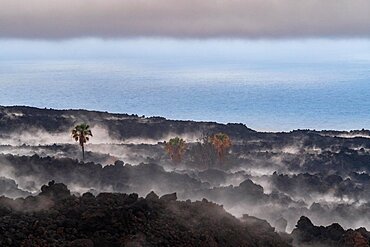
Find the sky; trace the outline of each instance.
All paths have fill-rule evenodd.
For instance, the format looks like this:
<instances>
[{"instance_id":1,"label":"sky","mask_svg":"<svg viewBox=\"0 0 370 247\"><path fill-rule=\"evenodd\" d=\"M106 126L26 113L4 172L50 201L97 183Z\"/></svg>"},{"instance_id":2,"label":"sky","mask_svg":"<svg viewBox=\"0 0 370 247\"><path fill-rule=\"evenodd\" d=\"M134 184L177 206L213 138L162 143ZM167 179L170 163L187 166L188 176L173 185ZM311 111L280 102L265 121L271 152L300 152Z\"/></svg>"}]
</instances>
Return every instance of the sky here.
<instances>
[{"instance_id":1,"label":"sky","mask_svg":"<svg viewBox=\"0 0 370 247\"><path fill-rule=\"evenodd\" d=\"M369 59L370 29L370 0L364 0L185 0L55 0L27 0L27 4L22 0L0 0L0 59L56 59L113 58L169 56L178 55L185 58L193 54L204 59L248 57L257 60L272 59L293 62L304 59L308 60L343 59Z\"/></svg>"},{"instance_id":2,"label":"sky","mask_svg":"<svg viewBox=\"0 0 370 247\"><path fill-rule=\"evenodd\" d=\"M364 0L145 0L26 0L0 0L0 61L19 60L80 60L89 59L102 60L117 59L159 62L164 59L168 64L175 57L180 65L189 63L210 64L217 60L218 64L247 63L322 63L335 61L368 62L370 58L370 0Z\"/></svg>"},{"instance_id":3,"label":"sky","mask_svg":"<svg viewBox=\"0 0 370 247\"><path fill-rule=\"evenodd\" d=\"M224 78L229 70L247 72L246 67L258 71L270 70L279 72L284 71L284 81L300 86L301 81L295 80L301 73L310 77L320 77L331 83L338 80L327 80L326 76L333 77L341 76L341 80L351 81L352 77L362 77L369 74L367 69L370 62L370 0L26 0L0 0L0 69L11 73L0 75L0 80L8 82L9 76L21 84L17 71L24 60L40 60L38 71L46 69L48 81L51 76L47 60L62 61L62 65L69 64L79 72L80 66L87 65L93 60L103 66L113 65L116 59L136 68L150 68L159 73L163 71L186 71L191 74L201 73L202 78L212 75L216 79L227 81L231 78ZM257 82L263 84L264 80L271 81L270 73L262 74ZM268 85L272 91L278 91L280 85ZM313 74L309 71L312 67L319 69ZM27 72L37 74L33 69ZM338 69L338 73L331 74Z\"/></svg>"},{"instance_id":4,"label":"sky","mask_svg":"<svg viewBox=\"0 0 370 247\"><path fill-rule=\"evenodd\" d=\"M58 0L0 0L0 38L39 39L105 38L159 37L187 39L225 38L233 38L256 39L263 38L272 39L283 38L287 39L302 38L368 38L370 34L370 0L185 0Z\"/></svg>"}]
</instances>

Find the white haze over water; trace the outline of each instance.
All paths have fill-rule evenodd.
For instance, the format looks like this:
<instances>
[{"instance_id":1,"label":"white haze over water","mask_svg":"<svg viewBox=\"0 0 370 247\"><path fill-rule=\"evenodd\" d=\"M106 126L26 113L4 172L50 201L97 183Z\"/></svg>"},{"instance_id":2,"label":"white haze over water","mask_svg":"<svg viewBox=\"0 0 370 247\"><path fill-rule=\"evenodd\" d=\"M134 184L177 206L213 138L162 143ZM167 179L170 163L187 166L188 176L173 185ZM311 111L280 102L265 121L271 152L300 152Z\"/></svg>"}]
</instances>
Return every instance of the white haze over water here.
<instances>
[{"instance_id":1,"label":"white haze over water","mask_svg":"<svg viewBox=\"0 0 370 247\"><path fill-rule=\"evenodd\" d=\"M83 108L114 112L130 113L149 116L162 116L174 119L208 120L223 122L241 122L257 130L285 131L299 128L324 129L355 129L368 128L370 122L370 41L365 39L345 40L257 40L253 41L231 40L174 40L144 39L110 40L85 39L53 42L41 41L0 40L0 105L27 105L40 107L65 108Z\"/></svg>"}]
</instances>

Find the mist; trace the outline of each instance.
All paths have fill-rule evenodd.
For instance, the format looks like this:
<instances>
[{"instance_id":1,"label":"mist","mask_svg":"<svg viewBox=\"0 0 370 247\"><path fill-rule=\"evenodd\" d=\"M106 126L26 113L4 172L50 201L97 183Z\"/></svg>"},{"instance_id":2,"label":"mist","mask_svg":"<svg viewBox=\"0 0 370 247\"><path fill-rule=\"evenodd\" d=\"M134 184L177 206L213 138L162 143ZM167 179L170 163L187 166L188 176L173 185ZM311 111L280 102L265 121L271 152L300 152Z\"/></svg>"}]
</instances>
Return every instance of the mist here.
<instances>
[{"instance_id":1,"label":"mist","mask_svg":"<svg viewBox=\"0 0 370 247\"><path fill-rule=\"evenodd\" d=\"M370 157L370 141L367 130L349 131L313 131L307 130L275 133L254 131L241 124L233 124L225 125L216 123L167 120L163 118L148 118L136 116L74 110L60 111L18 107L14 109L4 108L7 129L0 131L0 181L3 185L1 194L11 198L26 197L39 194L41 186L52 180L65 183L74 195L80 196L87 192L97 195L104 192L135 193L143 197L153 191L160 196L176 192L179 200L201 201L203 198L222 205L225 210L238 218L243 218L246 214L266 220L280 231L289 233L296 228L296 224L302 215L309 217L315 224L330 225L334 220L346 228L370 227L367 216L370 211L370 171L368 164ZM216 152L209 146L200 144L202 137L220 131L228 133L232 140L232 146L222 162L218 160ZM90 123L93 136L86 145L85 161L81 160L81 147L72 138L70 132L73 126L81 121ZM181 162L177 164L172 161L165 149L165 142L176 135L186 140L186 151ZM57 123L52 121L56 114L61 117ZM36 121L41 115L45 121Z\"/></svg>"}]
</instances>

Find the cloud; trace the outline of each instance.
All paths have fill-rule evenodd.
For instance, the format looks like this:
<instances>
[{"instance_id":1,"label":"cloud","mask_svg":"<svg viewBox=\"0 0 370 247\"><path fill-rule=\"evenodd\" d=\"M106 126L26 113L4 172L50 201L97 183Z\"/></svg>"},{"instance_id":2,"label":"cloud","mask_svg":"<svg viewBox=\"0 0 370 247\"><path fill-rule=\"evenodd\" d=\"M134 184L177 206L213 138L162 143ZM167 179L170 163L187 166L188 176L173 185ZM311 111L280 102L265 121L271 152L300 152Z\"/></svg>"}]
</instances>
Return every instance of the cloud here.
<instances>
[{"instance_id":1,"label":"cloud","mask_svg":"<svg viewBox=\"0 0 370 247\"><path fill-rule=\"evenodd\" d=\"M370 37L370 0L364 0L200 0L26 0L0 0L0 38L47 39L62 39L88 37L111 38L154 37L185 38L291 38L338 37Z\"/></svg>"}]
</instances>

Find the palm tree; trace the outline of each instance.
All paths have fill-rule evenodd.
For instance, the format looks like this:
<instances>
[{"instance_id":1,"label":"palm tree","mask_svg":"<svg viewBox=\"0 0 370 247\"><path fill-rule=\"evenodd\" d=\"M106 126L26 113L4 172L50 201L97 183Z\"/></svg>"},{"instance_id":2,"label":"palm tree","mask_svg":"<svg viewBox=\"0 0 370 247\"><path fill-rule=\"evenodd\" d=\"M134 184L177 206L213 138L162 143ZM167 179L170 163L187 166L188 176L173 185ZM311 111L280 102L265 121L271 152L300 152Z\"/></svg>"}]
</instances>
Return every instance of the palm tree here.
<instances>
[{"instance_id":1,"label":"palm tree","mask_svg":"<svg viewBox=\"0 0 370 247\"><path fill-rule=\"evenodd\" d=\"M190 152L192 160L197 164L198 168L209 168L217 162L218 156L217 152L212 144L210 136L208 134L204 134L197 140L196 144L191 146Z\"/></svg>"},{"instance_id":2,"label":"palm tree","mask_svg":"<svg viewBox=\"0 0 370 247\"><path fill-rule=\"evenodd\" d=\"M83 124L77 125L72 131L72 136L77 143L78 141L82 149L82 151L83 161L85 158L85 151L84 146L87 141L89 141L89 136L93 136L91 130L90 131L90 126L84 123Z\"/></svg>"},{"instance_id":3,"label":"palm tree","mask_svg":"<svg viewBox=\"0 0 370 247\"><path fill-rule=\"evenodd\" d=\"M231 140L227 134L223 133L216 133L218 134L214 134L210 139L210 141L213 145L217 152L219 160L221 161L224 159L226 152L231 146L232 145Z\"/></svg>"},{"instance_id":4,"label":"palm tree","mask_svg":"<svg viewBox=\"0 0 370 247\"><path fill-rule=\"evenodd\" d=\"M174 163L178 163L181 162L183 155L184 154L186 149L186 145L185 141L181 138L177 137L171 139L166 143L165 148L167 152L170 156L172 160Z\"/></svg>"}]
</instances>

